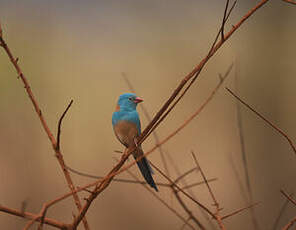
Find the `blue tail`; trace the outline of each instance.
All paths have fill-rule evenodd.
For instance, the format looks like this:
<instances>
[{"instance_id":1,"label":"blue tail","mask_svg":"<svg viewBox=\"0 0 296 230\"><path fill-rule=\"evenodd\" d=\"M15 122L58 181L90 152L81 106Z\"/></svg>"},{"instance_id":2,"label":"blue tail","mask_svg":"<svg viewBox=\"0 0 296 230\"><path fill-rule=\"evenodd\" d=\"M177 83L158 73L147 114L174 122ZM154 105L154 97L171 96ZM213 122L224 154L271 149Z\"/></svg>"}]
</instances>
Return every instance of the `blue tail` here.
<instances>
[{"instance_id":1,"label":"blue tail","mask_svg":"<svg viewBox=\"0 0 296 230\"><path fill-rule=\"evenodd\" d=\"M152 170L147 159L145 157L138 161L137 160L137 164L143 176L148 184L158 192L158 189L156 185L152 176L153 171ZM138 156L142 156L143 154L143 152L141 148L139 148L138 154L133 154L136 161L137 157Z\"/></svg>"}]
</instances>

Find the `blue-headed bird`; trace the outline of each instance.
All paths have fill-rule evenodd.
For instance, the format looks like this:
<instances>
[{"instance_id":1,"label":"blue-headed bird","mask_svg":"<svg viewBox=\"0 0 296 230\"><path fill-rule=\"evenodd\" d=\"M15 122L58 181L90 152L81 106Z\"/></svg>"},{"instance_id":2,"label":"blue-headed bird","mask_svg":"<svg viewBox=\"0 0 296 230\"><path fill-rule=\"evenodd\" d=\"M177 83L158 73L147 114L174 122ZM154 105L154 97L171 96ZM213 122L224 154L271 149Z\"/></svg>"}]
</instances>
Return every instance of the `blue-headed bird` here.
<instances>
[{"instance_id":1,"label":"blue-headed bird","mask_svg":"<svg viewBox=\"0 0 296 230\"><path fill-rule=\"evenodd\" d=\"M117 103L116 109L112 116L112 123L114 132L118 140L127 148L132 148L136 149L132 153L136 161L136 159L144 154L141 145L137 145L136 140L137 142L137 138L141 133L141 126L138 112L136 110L138 103L142 102L143 100L132 93L125 93L120 96ZM157 187L152 176L153 171L152 170L147 159L144 157L140 160L136 162L144 178L149 185L157 191L158 191Z\"/></svg>"}]
</instances>

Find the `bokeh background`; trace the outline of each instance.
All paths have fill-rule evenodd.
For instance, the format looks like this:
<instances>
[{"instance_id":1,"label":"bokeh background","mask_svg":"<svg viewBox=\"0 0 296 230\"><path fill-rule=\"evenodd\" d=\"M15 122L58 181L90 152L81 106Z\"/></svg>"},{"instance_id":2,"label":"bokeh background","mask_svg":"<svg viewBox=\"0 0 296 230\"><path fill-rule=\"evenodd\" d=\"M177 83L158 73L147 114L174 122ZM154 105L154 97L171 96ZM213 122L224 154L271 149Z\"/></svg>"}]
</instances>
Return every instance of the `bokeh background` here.
<instances>
[{"instance_id":1,"label":"bokeh background","mask_svg":"<svg viewBox=\"0 0 296 230\"><path fill-rule=\"evenodd\" d=\"M104 175L115 163L113 158L121 156L113 150L124 150L114 136L111 124L111 117L117 98L121 93L130 91L122 77L122 72L126 73L151 115L155 114L181 80L206 54L220 25L225 3L219 0L206 1L192 0L181 1L91 0L80 1L34 0L0 0L0 18L5 38L12 51L19 59L19 63L28 79L51 130L56 133L58 120L71 98L74 103L63 124L61 145L66 163L77 170L97 175ZM296 7L280 1L271 1L245 23L211 60L201 74L199 79L177 107L157 129L160 139L164 138L177 127L198 108L218 82L218 73L224 73L231 63L235 63L235 68L224 85L234 89L234 72L238 73L238 94L281 128L294 140L296 135L295 125L296 71L295 63L296 53ZM38 213L43 203L67 192L68 188L49 141L36 115L23 87L5 53L0 49L0 143L1 147L0 162L0 204L19 209L24 200L27 204L27 211ZM208 178L219 178L211 184L225 214L246 205L231 164L232 159L243 183L244 177L237 124L235 100L222 88L199 117L173 139L162 147L176 161L182 173L195 166L190 151L195 151ZM244 107L241 107L243 131L254 201L262 202L255 210L260 229L273 229L275 221L286 199L280 194L281 187L288 192L295 192L295 156L285 139ZM87 215L91 229L180 229L182 222L156 200L141 185L114 183L95 200ZM50 209L47 216L67 222L71 221L73 213L77 213L71 197ZM225 221L227 229L253 229L250 212L246 211ZM238 21L257 1L238 1L226 30ZM1 229L22 229L27 221L0 212ZM191 189L201 202L211 207L212 202L205 185ZM160 196L179 211L184 213L168 189L160 188ZM280 220L278 229L295 215L295 207L288 205ZM184 198L188 205L208 228L212 229L196 206ZM91 179L73 175L76 185L87 184ZM162 168L159 152L155 152L148 158ZM189 184L201 180L200 174L195 173L186 178ZM150 149L155 143L151 136L143 145L143 149ZM144 128L148 122L140 111ZM156 173L155 179L160 182L165 180ZM129 178L128 174L124 173L119 178ZM177 176L170 166L172 178ZM133 166L132 171L140 175ZM81 197L88 195L81 192Z\"/></svg>"}]
</instances>

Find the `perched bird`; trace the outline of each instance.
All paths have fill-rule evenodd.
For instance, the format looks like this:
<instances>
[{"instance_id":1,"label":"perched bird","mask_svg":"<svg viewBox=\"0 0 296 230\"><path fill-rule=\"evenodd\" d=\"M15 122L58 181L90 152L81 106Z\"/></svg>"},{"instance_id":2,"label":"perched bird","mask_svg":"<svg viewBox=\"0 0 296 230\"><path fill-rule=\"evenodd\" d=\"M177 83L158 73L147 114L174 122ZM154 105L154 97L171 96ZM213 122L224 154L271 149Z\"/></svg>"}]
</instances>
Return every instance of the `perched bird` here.
<instances>
[{"instance_id":1,"label":"perched bird","mask_svg":"<svg viewBox=\"0 0 296 230\"><path fill-rule=\"evenodd\" d=\"M143 155L143 151L141 146L136 144L136 138L140 135L141 131L141 126L138 112L136 111L137 104L143 101L142 99L131 93L125 93L120 96L117 103L116 109L112 116L112 123L114 132L118 140L127 148L132 148L136 147L132 154L135 159ZM158 191L157 186L156 186L152 176L153 171L152 170L147 159L144 157L140 160L136 162L141 172L147 183L157 191Z\"/></svg>"}]
</instances>

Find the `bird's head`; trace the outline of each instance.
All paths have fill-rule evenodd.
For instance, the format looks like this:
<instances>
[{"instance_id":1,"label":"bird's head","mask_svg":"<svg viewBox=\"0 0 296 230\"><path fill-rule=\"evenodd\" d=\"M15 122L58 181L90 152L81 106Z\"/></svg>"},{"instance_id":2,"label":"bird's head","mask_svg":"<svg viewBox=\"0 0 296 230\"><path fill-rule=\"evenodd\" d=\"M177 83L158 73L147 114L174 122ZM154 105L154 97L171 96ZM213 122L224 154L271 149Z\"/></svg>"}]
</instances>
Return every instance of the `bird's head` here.
<instances>
[{"instance_id":1,"label":"bird's head","mask_svg":"<svg viewBox=\"0 0 296 230\"><path fill-rule=\"evenodd\" d=\"M136 109L137 104L143 101L143 100L135 95L136 94L130 93L126 93L119 96L118 103L119 109L128 109L128 110L132 109Z\"/></svg>"}]
</instances>

